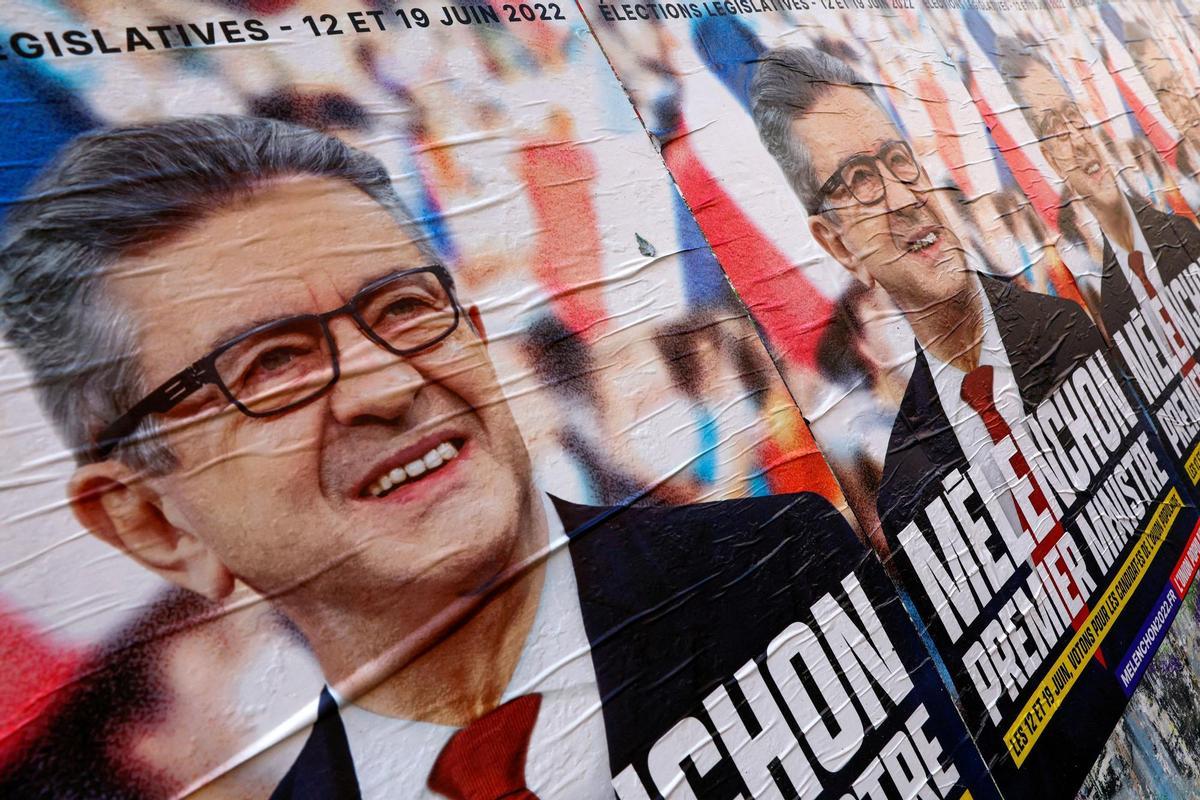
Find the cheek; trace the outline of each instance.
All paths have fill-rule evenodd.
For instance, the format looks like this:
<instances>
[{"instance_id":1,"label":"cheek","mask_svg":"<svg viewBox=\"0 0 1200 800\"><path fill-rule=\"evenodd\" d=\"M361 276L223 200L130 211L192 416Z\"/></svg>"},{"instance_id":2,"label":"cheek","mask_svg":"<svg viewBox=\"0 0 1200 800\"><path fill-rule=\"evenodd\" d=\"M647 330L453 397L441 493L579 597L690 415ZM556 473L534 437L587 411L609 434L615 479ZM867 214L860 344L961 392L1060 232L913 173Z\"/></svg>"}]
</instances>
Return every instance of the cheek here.
<instances>
[{"instance_id":1,"label":"cheek","mask_svg":"<svg viewBox=\"0 0 1200 800\"><path fill-rule=\"evenodd\" d=\"M491 361L482 345L476 344L467 346L459 345L444 354L438 362L420 369L427 380L438 383L461 400L466 406L487 417L498 406L507 406L506 399Z\"/></svg>"},{"instance_id":2,"label":"cheek","mask_svg":"<svg viewBox=\"0 0 1200 800\"><path fill-rule=\"evenodd\" d=\"M493 478L501 482L518 481L528 481L532 470L529 460L524 439L506 403L495 403L479 414L483 427L483 433L490 456L497 464L497 475Z\"/></svg>"},{"instance_id":3,"label":"cheek","mask_svg":"<svg viewBox=\"0 0 1200 800\"><path fill-rule=\"evenodd\" d=\"M261 420L244 417L228 421L219 434L212 436L203 450L197 448L189 459L186 489L201 513L223 518L225 524L235 527L256 526L259 520L285 517L288 509L295 509L308 498L319 495L316 466L319 450L315 440L305 427L294 424L291 415L271 420Z\"/></svg>"},{"instance_id":4,"label":"cheek","mask_svg":"<svg viewBox=\"0 0 1200 800\"><path fill-rule=\"evenodd\" d=\"M861 215L846 226L844 238L848 246L861 256L867 255L880 247L879 239L881 234L887 231L888 227L885 216L880 214Z\"/></svg>"},{"instance_id":5,"label":"cheek","mask_svg":"<svg viewBox=\"0 0 1200 800\"><path fill-rule=\"evenodd\" d=\"M289 476L300 477L297 473L307 463L316 465L320 450L318 418L323 401L317 400L307 406L286 414L265 418L252 418L240 414L227 420L217 439L214 460L230 461L233 468L266 485L288 481Z\"/></svg>"},{"instance_id":6,"label":"cheek","mask_svg":"<svg viewBox=\"0 0 1200 800\"><path fill-rule=\"evenodd\" d=\"M461 421L462 425L478 428L478 440L476 444L484 449L489 459L494 462L496 475L484 478L494 483L512 480L528 480L531 470L525 442L505 396L489 366L460 375L458 384L447 385L474 413Z\"/></svg>"},{"instance_id":7,"label":"cheek","mask_svg":"<svg viewBox=\"0 0 1200 800\"><path fill-rule=\"evenodd\" d=\"M1076 160L1072 159L1060 163L1062 167L1062 174L1070 185L1075 188L1082 188L1086 189L1086 176L1084 176L1081 166Z\"/></svg>"}]
</instances>

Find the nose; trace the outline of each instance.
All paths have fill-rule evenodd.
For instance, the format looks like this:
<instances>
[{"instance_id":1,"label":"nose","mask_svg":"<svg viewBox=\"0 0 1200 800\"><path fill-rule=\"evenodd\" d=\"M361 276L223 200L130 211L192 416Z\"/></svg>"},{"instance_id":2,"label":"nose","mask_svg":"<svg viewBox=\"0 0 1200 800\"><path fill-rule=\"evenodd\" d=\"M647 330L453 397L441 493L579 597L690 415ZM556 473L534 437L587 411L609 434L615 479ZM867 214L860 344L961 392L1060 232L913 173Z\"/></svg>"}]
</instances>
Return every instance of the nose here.
<instances>
[{"instance_id":1,"label":"nose","mask_svg":"<svg viewBox=\"0 0 1200 800\"><path fill-rule=\"evenodd\" d=\"M1094 149L1089 138L1090 128L1079 126L1072 124L1068 124L1067 129L1069 142L1074 153L1079 156L1086 156L1091 155Z\"/></svg>"},{"instance_id":2,"label":"nose","mask_svg":"<svg viewBox=\"0 0 1200 800\"><path fill-rule=\"evenodd\" d=\"M331 389L329 400L330 412L340 424L349 425L397 422L407 416L417 394L426 382L425 377L406 359L389 352L366 337L352 321L346 318L337 318L328 323L339 353L340 378Z\"/></svg>"},{"instance_id":3,"label":"nose","mask_svg":"<svg viewBox=\"0 0 1200 800\"><path fill-rule=\"evenodd\" d=\"M881 169L880 173L883 181L885 206L889 211L893 211L915 205L921 205L924 201L923 194L917 188L917 183L906 183L898 179L885 169Z\"/></svg>"}]
</instances>

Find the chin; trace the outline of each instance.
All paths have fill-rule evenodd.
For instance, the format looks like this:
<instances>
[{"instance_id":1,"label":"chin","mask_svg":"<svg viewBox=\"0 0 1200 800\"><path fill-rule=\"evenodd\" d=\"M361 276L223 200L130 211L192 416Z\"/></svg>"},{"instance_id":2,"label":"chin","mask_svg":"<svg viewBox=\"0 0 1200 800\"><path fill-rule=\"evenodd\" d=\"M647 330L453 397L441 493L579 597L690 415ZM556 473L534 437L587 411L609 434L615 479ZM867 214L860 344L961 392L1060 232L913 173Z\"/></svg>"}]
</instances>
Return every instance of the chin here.
<instances>
[{"instance_id":1,"label":"chin","mask_svg":"<svg viewBox=\"0 0 1200 800\"><path fill-rule=\"evenodd\" d=\"M517 519L507 514L485 513L492 509L461 508L462 514L452 514L437 520L437 524L428 525L420 537L410 537L391 533L381 536L368 546L370 560L387 571L393 571L398 567L415 582L430 584L452 583L459 586L476 587L490 582L520 556L522 539L527 532Z\"/></svg>"},{"instance_id":2,"label":"chin","mask_svg":"<svg viewBox=\"0 0 1200 800\"><path fill-rule=\"evenodd\" d=\"M483 542L477 539L463 542L457 547L452 546L444 548L435 558L423 560L427 567L420 575L413 576L416 581L434 591L461 596L481 596L496 588L512 574L513 556L518 550L518 536L497 535L488 537Z\"/></svg>"}]
</instances>

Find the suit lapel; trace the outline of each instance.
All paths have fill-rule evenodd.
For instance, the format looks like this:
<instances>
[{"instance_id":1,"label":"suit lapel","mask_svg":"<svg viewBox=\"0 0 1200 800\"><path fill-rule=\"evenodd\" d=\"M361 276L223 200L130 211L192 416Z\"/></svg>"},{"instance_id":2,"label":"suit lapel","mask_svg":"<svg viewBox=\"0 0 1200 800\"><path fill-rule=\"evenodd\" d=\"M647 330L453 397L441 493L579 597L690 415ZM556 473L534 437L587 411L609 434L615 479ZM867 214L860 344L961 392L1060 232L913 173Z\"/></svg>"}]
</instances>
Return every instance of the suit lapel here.
<instances>
[{"instance_id":1,"label":"suit lapel","mask_svg":"<svg viewBox=\"0 0 1200 800\"><path fill-rule=\"evenodd\" d=\"M1150 249L1161 279L1164 284L1170 284L1196 257L1190 251L1177 226L1178 219L1147 205L1135 212L1137 222Z\"/></svg>"},{"instance_id":2,"label":"suit lapel","mask_svg":"<svg viewBox=\"0 0 1200 800\"><path fill-rule=\"evenodd\" d=\"M1107 238L1104 238L1104 255L1101 292L1102 319L1106 330L1110 336L1121 330L1137 308L1137 301L1130 285L1119 265L1115 252Z\"/></svg>"},{"instance_id":3,"label":"suit lapel","mask_svg":"<svg viewBox=\"0 0 1200 800\"><path fill-rule=\"evenodd\" d=\"M966 463L966 458L942 404L926 357L918 344L913 370L890 436L877 501L877 509L885 530L896 548L895 535L915 517L924 504L924 498L939 487L942 477L956 467Z\"/></svg>"},{"instance_id":4,"label":"suit lapel","mask_svg":"<svg viewBox=\"0 0 1200 800\"><path fill-rule=\"evenodd\" d=\"M1020 290L1009 282L981 274L980 278L992 310L1026 413L1032 413L1046 398L1050 396L1078 365L1104 346L1098 330L1078 305L1063 300Z\"/></svg>"}]
</instances>

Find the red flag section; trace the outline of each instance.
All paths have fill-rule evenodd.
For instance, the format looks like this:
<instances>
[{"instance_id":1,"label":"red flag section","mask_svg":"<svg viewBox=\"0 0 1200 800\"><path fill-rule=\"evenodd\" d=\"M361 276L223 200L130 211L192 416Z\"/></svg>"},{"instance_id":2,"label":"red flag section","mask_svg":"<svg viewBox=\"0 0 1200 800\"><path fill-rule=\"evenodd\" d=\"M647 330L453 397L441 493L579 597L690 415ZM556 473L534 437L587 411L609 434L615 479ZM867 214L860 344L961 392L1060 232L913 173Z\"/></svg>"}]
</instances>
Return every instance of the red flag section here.
<instances>
[{"instance_id":1,"label":"red flag section","mask_svg":"<svg viewBox=\"0 0 1200 800\"><path fill-rule=\"evenodd\" d=\"M83 654L55 642L18 613L0 601L0 769L10 763L39 732L47 711L55 704L64 688L70 686L84 659Z\"/></svg>"},{"instance_id":2,"label":"red flag section","mask_svg":"<svg viewBox=\"0 0 1200 800\"><path fill-rule=\"evenodd\" d=\"M664 143L662 151L666 163L718 260L738 294L763 330L777 353L795 366L814 368L818 342L831 316L833 303L813 285L791 261L749 219L738 205L729 197L696 156L684 129L678 135ZM797 207L797 223L803 215Z\"/></svg>"}]
</instances>

